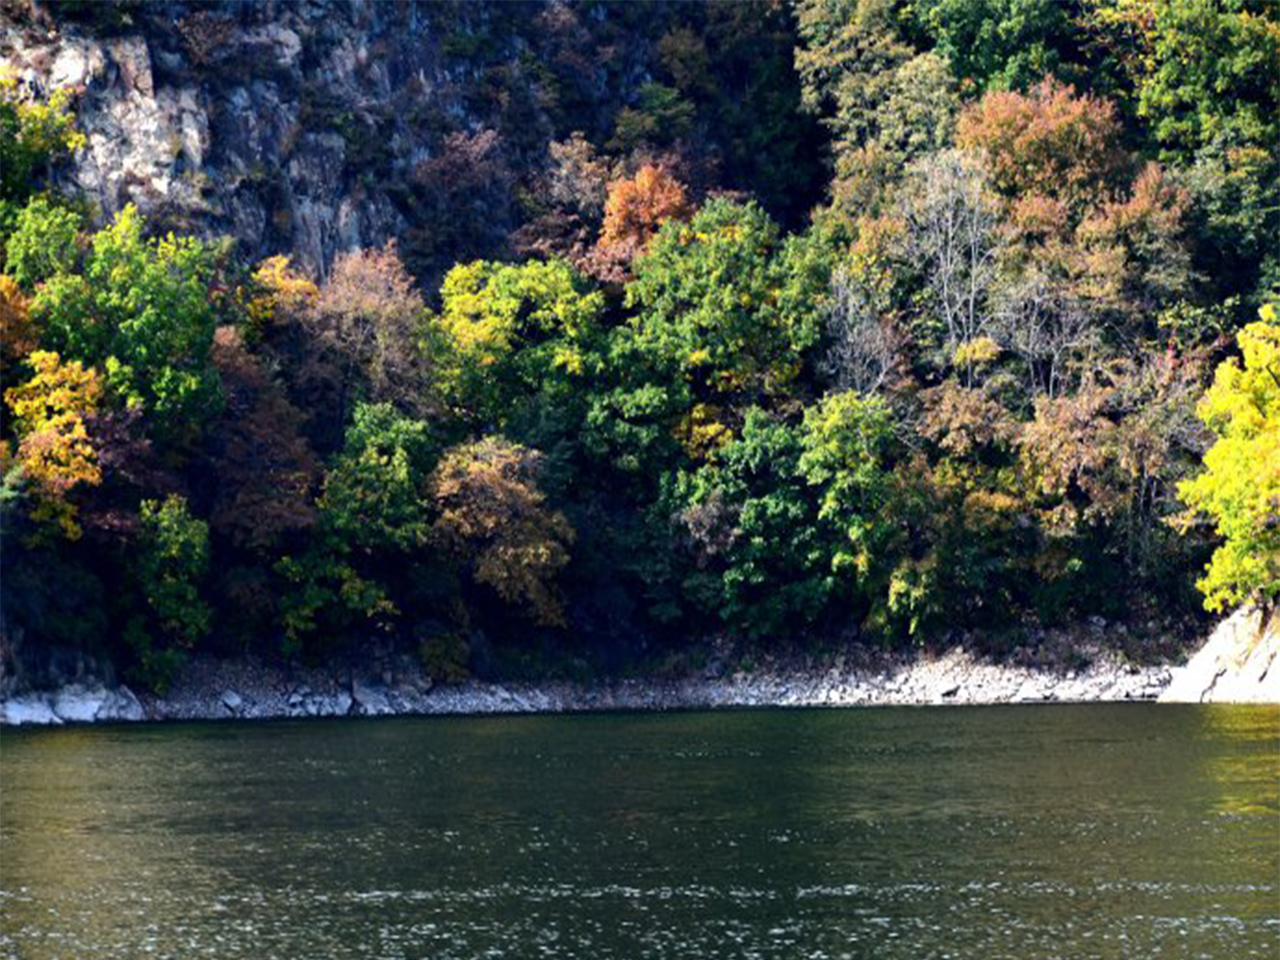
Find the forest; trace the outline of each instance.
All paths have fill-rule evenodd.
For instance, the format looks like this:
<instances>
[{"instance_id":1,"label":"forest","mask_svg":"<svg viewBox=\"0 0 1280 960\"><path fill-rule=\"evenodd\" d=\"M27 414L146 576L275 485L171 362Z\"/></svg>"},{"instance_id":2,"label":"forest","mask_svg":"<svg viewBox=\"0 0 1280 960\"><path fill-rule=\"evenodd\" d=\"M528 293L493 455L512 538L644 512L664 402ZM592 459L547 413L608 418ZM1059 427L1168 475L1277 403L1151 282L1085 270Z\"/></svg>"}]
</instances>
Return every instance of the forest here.
<instances>
[{"instance_id":1,"label":"forest","mask_svg":"<svg viewBox=\"0 0 1280 960\"><path fill-rule=\"evenodd\" d=\"M551 118L528 143L491 129L458 130L403 183L403 204L423 227L313 268L123 209L103 212L59 185L58 170L85 146L74 89L42 89L0 74L0 439L3 632L30 646L90 650L156 690L194 653L328 660L375 641L417 651L436 677L609 669L722 636L758 649L850 638L883 647L944 643L966 631L1014 647L1029 628L1100 616L1160 633L1280 596L1280 16L1268 0L760 0L735 4L563 4L498 4L489 29L584 37L496 96L513 110L531 96ZM639 50L644 82L604 120L572 78L621 44ZM132 5L47 4L46 15L80 30L108 30ZM461 30L451 41L468 56L487 57L491 39Z\"/></svg>"}]
</instances>

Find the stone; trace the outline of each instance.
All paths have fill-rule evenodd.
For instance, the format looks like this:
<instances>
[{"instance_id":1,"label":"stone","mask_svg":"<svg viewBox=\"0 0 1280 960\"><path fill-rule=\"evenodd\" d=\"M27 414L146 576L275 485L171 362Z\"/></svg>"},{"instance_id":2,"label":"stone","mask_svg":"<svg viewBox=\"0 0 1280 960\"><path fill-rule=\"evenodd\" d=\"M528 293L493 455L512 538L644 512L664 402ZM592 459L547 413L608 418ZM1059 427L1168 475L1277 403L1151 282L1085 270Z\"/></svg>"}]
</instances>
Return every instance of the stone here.
<instances>
[{"instance_id":1,"label":"stone","mask_svg":"<svg viewBox=\"0 0 1280 960\"><path fill-rule=\"evenodd\" d=\"M7 725L60 725L64 722L54 711L50 703L44 696L37 694L30 694L24 696L9 698L0 705L0 721Z\"/></svg>"},{"instance_id":2,"label":"stone","mask_svg":"<svg viewBox=\"0 0 1280 960\"><path fill-rule=\"evenodd\" d=\"M370 716L387 715L395 712L390 702L387 689L380 685L353 680L352 685L351 696L357 713Z\"/></svg>"},{"instance_id":3,"label":"stone","mask_svg":"<svg viewBox=\"0 0 1280 960\"><path fill-rule=\"evenodd\" d=\"M146 714L142 704L127 686L123 686L109 692L94 718L98 721L126 721L135 722L145 720Z\"/></svg>"},{"instance_id":4,"label":"stone","mask_svg":"<svg viewBox=\"0 0 1280 960\"><path fill-rule=\"evenodd\" d=\"M1280 613L1274 613L1264 625L1257 610L1242 608L1220 623L1202 647L1183 667L1170 671L1168 684L1160 693L1161 702L1235 702L1280 703Z\"/></svg>"},{"instance_id":5,"label":"stone","mask_svg":"<svg viewBox=\"0 0 1280 960\"><path fill-rule=\"evenodd\" d=\"M225 690L221 696L221 703L230 711L234 714L240 710L243 704L242 698L233 690Z\"/></svg>"},{"instance_id":6,"label":"stone","mask_svg":"<svg viewBox=\"0 0 1280 960\"><path fill-rule=\"evenodd\" d=\"M93 722L107 697L107 692L103 687L87 688L80 684L71 684L58 691L53 698L52 709L62 721L84 723Z\"/></svg>"}]
</instances>

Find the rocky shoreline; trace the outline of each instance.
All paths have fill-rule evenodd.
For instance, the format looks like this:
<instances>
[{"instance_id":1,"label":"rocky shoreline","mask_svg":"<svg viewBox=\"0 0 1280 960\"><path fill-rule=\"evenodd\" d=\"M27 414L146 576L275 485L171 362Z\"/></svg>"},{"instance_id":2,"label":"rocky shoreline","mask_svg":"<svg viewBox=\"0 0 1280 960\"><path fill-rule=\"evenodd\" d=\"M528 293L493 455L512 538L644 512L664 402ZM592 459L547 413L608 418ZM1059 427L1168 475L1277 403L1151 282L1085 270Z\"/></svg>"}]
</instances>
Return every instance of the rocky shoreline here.
<instances>
[{"instance_id":1,"label":"rocky shoreline","mask_svg":"<svg viewBox=\"0 0 1280 960\"><path fill-rule=\"evenodd\" d=\"M0 701L0 723L11 725L50 725L101 722L459 714L552 713L619 710L668 710L722 708L1021 703L1156 700L1173 676L1169 667L1135 667L1096 661L1084 670L1060 672L986 662L959 648L938 656L921 656L887 668L859 669L837 659L821 671L763 669L717 676L606 680L580 683L567 681L434 683L420 670L405 662L375 674L276 667L252 661L196 661L187 666L172 689L162 696L92 683L72 683L53 691L30 691Z\"/></svg>"},{"instance_id":2,"label":"rocky shoreline","mask_svg":"<svg viewBox=\"0 0 1280 960\"><path fill-rule=\"evenodd\" d=\"M1242 611L1223 621L1184 665L1137 666L1102 644L1076 649L1079 668L999 662L962 647L904 655L854 649L826 658L767 662L748 672L714 661L696 675L588 681L434 683L420 664L409 656L383 657L373 665L313 668L243 659L196 659L184 666L168 693L159 695L83 678L49 691L12 689L0 697L0 725L51 725L112 722L384 716L514 714L636 710L654 711L748 707L819 707L1143 701L1280 703L1280 617L1264 625L1254 613Z\"/></svg>"}]
</instances>

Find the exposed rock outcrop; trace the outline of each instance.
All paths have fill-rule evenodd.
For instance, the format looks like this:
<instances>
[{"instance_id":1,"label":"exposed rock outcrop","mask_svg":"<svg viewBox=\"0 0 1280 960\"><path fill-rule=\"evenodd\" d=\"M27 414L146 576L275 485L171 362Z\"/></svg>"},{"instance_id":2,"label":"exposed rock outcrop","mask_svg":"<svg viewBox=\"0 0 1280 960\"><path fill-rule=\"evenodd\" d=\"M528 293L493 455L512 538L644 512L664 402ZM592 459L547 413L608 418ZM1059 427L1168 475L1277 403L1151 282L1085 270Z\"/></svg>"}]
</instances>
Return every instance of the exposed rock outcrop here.
<instances>
[{"instance_id":1,"label":"exposed rock outcrop","mask_svg":"<svg viewBox=\"0 0 1280 960\"><path fill-rule=\"evenodd\" d=\"M1160 698L1162 702L1280 703L1280 610L1267 616L1252 608L1242 608L1220 623L1198 652L1182 667L1175 670L1168 688Z\"/></svg>"},{"instance_id":2,"label":"exposed rock outcrop","mask_svg":"<svg viewBox=\"0 0 1280 960\"><path fill-rule=\"evenodd\" d=\"M338 252L399 238L419 279L429 285L455 260L497 255L522 214L517 197L530 189L548 162L547 143L575 129L603 142L621 105L635 100L667 10L653 8L652 31L631 30L624 45L609 33L626 5L582 11L557 5L346 2L255 3L152 0L113 17L109 5L7 7L0 15L0 65L37 97L65 87L79 91L75 112L88 145L57 173L55 187L83 198L103 218L134 202L155 226L236 239L246 260L287 252L302 270L322 276ZM594 45L600 45L598 71L580 68Z\"/></svg>"}]
</instances>

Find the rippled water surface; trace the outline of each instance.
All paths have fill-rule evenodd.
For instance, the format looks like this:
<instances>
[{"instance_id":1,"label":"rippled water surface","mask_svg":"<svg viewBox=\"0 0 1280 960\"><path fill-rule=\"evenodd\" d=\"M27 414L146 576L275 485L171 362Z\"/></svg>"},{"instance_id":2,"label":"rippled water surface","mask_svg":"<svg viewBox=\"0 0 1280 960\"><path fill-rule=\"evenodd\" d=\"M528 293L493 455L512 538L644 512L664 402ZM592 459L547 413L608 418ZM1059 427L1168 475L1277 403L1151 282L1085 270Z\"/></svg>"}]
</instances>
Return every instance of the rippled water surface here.
<instances>
[{"instance_id":1,"label":"rippled water surface","mask_svg":"<svg viewBox=\"0 0 1280 960\"><path fill-rule=\"evenodd\" d=\"M1210 958L1280 957L1280 708L1107 705L213 724L7 731L0 738L0 956L28 958L251 958L255 960L526 957L815 958Z\"/></svg>"}]
</instances>

